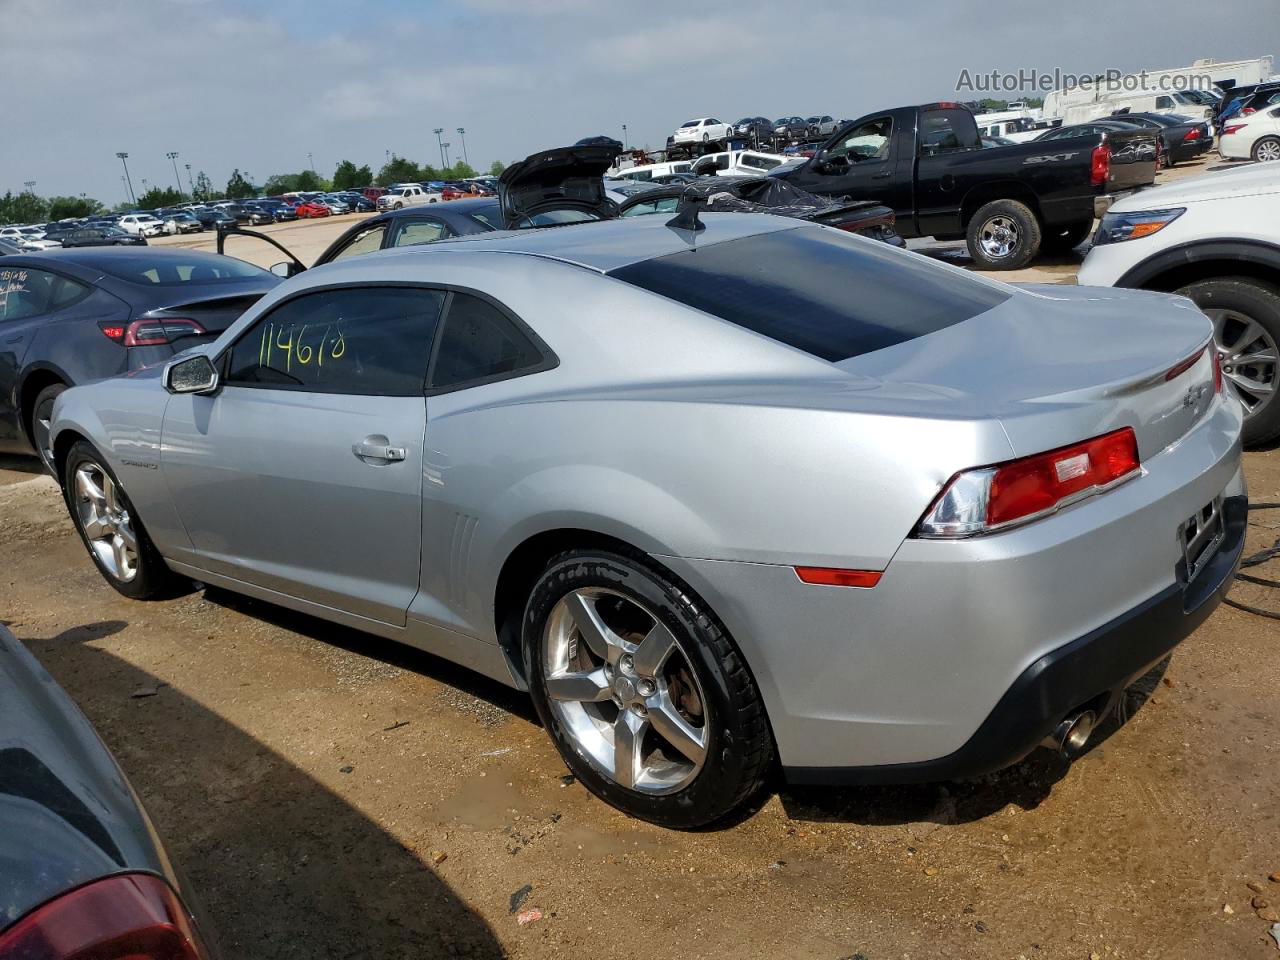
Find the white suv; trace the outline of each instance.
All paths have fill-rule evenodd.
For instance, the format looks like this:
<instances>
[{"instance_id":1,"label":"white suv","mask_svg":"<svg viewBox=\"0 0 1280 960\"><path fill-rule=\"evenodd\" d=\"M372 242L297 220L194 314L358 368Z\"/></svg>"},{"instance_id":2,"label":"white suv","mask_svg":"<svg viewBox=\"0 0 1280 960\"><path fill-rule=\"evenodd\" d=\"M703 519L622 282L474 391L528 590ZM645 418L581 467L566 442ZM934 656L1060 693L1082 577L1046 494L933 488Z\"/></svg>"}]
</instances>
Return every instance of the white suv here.
<instances>
[{"instance_id":1,"label":"white suv","mask_svg":"<svg viewBox=\"0 0 1280 960\"><path fill-rule=\"evenodd\" d=\"M733 128L731 124L724 123L714 118L701 118L688 121L682 124L673 134L672 141L676 143L706 142L730 138L733 134Z\"/></svg>"},{"instance_id":2,"label":"white suv","mask_svg":"<svg viewBox=\"0 0 1280 960\"><path fill-rule=\"evenodd\" d=\"M1280 436L1280 403L1275 400L1280 378L1280 164L1263 164L1188 179L1134 193L1113 205L1102 220L1079 274L1080 285L1129 287L1170 292L1190 297L1210 318L1226 384L1245 409L1244 443L1258 446Z\"/></svg>"},{"instance_id":3,"label":"white suv","mask_svg":"<svg viewBox=\"0 0 1280 960\"><path fill-rule=\"evenodd\" d=\"M140 235L145 237L158 236L165 232L165 225L161 220L149 214L129 214L119 219L118 226L127 233L134 235Z\"/></svg>"}]
</instances>

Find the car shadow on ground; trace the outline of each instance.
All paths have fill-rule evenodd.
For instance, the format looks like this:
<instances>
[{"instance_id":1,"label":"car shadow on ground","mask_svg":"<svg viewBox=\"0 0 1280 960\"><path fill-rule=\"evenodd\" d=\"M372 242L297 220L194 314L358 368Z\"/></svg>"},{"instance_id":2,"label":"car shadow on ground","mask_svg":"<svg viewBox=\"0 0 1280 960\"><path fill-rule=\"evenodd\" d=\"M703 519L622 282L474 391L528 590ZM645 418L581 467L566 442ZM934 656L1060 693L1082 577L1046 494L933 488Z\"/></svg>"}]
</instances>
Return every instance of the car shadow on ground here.
<instances>
[{"instance_id":1,"label":"car shadow on ground","mask_svg":"<svg viewBox=\"0 0 1280 960\"><path fill-rule=\"evenodd\" d=\"M42 463L34 456L24 456L0 454L0 471L9 471L34 475L40 475L45 473Z\"/></svg>"},{"instance_id":2,"label":"car shadow on ground","mask_svg":"<svg viewBox=\"0 0 1280 960\"><path fill-rule=\"evenodd\" d=\"M466 667L400 642L370 634L270 603L212 586L204 586L204 596L206 600L242 615L267 622L277 627L382 663L426 676L484 701L530 723L541 725L528 695L491 679Z\"/></svg>"},{"instance_id":3,"label":"car shadow on ground","mask_svg":"<svg viewBox=\"0 0 1280 960\"><path fill-rule=\"evenodd\" d=\"M50 638L27 637L23 640L77 701L130 777L215 933L224 960L334 957L387 958L503 957L503 950L486 922L466 906L426 861L429 851L415 853L327 787L203 705L90 642L124 629L124 623L114 621L81 625Z\"/></svg>"}]
</instances>

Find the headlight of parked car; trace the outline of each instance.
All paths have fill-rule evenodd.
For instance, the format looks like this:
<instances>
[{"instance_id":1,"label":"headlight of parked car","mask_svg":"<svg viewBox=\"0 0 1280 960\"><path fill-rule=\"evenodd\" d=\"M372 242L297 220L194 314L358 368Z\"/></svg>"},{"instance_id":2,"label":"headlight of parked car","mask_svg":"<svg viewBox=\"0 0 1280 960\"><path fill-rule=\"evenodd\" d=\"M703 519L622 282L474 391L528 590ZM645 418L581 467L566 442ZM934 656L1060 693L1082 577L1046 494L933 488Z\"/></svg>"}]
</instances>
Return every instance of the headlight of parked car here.
<instances>
[{"instance_id":1,"label":"headlight of parked car","mask_svg":"<svg viewBox=\"0 0 1280 960\"><path fill-rule=\"evenodd\" d=\"M1185 208L1170 208L1157 210L1126 212L1108 212L1103 218L1094 238L1094 245L1120 242L1148 236L1158 232L1185 212Z\"/></svg>"}]
</instances>

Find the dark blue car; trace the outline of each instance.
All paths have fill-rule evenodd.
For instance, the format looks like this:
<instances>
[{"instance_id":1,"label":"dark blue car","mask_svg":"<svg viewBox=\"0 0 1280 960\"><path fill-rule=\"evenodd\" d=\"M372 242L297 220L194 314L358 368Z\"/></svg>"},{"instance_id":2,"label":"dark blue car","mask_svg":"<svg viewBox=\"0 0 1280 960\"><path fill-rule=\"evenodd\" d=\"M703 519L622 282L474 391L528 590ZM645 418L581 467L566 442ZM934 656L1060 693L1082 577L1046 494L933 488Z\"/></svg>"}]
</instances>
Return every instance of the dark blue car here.
<instances>
[{"instance_id":1,"label":"dark blue car","mask_svg":"<svg viewBox=\"0 0 1280 960\"><path fill-rule=\"evenodd\" d=\"M231 257L180 248L86 247L0 257L0 452L38 453L47 460L48 423L56 396L69 386L116 375L164 360L183 349L212 339L281 280L263 269Z\"/></svg>"}]
</instances>

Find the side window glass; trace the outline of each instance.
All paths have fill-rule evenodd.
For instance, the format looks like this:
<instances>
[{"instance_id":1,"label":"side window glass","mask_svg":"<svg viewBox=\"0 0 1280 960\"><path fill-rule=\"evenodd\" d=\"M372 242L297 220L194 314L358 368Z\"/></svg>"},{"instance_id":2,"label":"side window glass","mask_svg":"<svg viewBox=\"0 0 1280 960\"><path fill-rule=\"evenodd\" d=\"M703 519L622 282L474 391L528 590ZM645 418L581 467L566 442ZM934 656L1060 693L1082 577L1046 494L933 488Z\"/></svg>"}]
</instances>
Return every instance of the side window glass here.
<instances>
[{"instance_id":1,"label":"side window glass","mask_svg":"<svg viewBox=\"0 0 1280 960\"><path fill-rule=\"evenodd\" d=\"M0 322L23 319L44 314L51 310L52 293L57 277L45 271L18 267L0 268Z\"/></svg>"},{"instance_id":2,"label":"side window glass","mask_svg":"<svg viewBox=\"0 0 1280 960\"><path fill-rule=\"evenodd\" d=\"M304 294L261 316L231 347L225 383L232 385L302 390L323 393L375 396L410 396L422 393L427 365L445 294L420 288L363 286Z\"/></svg>"},{"instance_id":3,"label":"side window glass","mask_svg":"<svg viewBox=\"0 0 1280 960\"><path fill-rule=\"evenodd\" d=\"M919 148L922 156L931 156L962 149L964 144L955 124L956 119L954 111L946 110L921 111L919 135Z\"/></svg>"},{"instance_id":4,"label":"side window glass","mask_svg":"<svg viewBox=\"0 0 1280 960\"><path fill-rule=\"evenodd\" d=\"M440 221L432 219L406 221L397 225L397 230L393 237L392 245L397 247L428 243L443 239L453 235L452 231Z\"/></svg>"},{"instance_id":5,"label":"side window glass","mask_svg":"<svg viewBox=\"0 0 1280 960\"><path fill-rule=\"evenodd\" d=\"M386 224L381 224L359 233L333 256L329 262L374 252L381 248L386 229Z\"/></svg>"},{"instance_id":6,"label":"side window glass","mask_svg":"<svg viewBox=\"0 0 1280 960\"><path fill-rule=\"evenodd\" d=\"M57 277L53 283L49 309L53 311L59 310L76 302L88 295L92 288L88 286L64 277Z\"/></svg>"},{"instance_id":7,"label":"side window glass","mask_svg":"<svg viewBox=\"0 0 1280 960\"><path fill-rule=\"evenodd\" d=\"M448 311L430 378L430 390L442 390L504 378L520 371L543 366L545 359L542 352L516 324L493 304L472 295L455 293Z\"/></svg>"},{"instance_id":8,"label":"side window glass","mask_svg":"<svg viewBox=\"0 0 1280 960\"><path fill-rule=\"evenodd\" d=\"M892 131L892 120L888 117L871 120L852 130L825 154L828 159L843 157L852 163L887 159Z\"/></svg>"},{"instance_id":9,"label":"side window glass","mask_svg":"<svg viewBox=\"0 0 1280 960\"><path fill-rule=\"evenodd\" d=\"M669 212L673 212L678 208L679 198L672 197L642 202L628 208L621 214L625 217L630 217Z\"/></svg>"}]
</instances>

